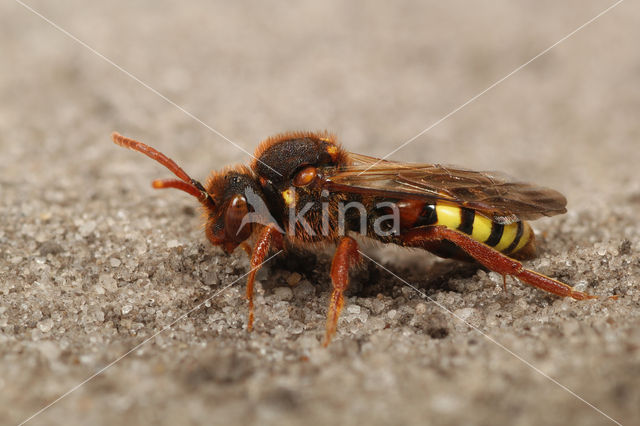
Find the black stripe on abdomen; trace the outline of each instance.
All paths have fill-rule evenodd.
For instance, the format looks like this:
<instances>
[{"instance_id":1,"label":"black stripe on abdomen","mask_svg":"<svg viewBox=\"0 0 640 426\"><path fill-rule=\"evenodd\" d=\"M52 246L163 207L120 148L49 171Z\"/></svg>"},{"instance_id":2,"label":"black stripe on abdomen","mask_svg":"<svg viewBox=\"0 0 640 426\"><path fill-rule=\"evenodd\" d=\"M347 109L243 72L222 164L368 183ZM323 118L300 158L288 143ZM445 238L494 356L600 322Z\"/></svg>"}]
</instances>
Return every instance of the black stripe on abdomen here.
<instances>
[{"instance_id":1,"label":"black stripe on abdomen","mask_svg":"<svg viewBox=\"0 0 640 426\"><path fill-rule=\"evenodd\" d=\"M518 245L522 237L524 228L523 223L524 222L521 221L517 222L517 228L515 237L511 244L504 250L504 253L509 253L513 251Z\"/></svg>"},{"instance_id":2,"label":"black stripe on abdomen","mask_svg":"<svg viewBox=\"0 0 640 426\"><path fill-rule=\"evenodd\" d=\"M492 247L496 246L501 240L504 229L504 225L500 224L496 222L492 222L491 232L485 243L486 244Z\"/></svg>"},{"instance_id":3,"label":"black stripe on abdomen","mask_svg":"<svg viewBox=\"0 0 640 426\"><path fill-rule=\"evenodd\" d=\"M432 204L425 204L423 207L419 216L415 223L414 222L413 227L432 225L438 221L438 216L436 210L436 205Z\"/></svg>"},{"instance_id":4,"label":"black stripe on abdomen","mask_svg":"<svg viewBox=\"0 0 640 426\"><path fill-rule=\"evenodd\" d=\"M460 224L457 229L462 232L466 234L471 235L473 231L473 227L475 216L475 210L462 207L464 208L460 208Z\"/></svg>"}]
</instances>

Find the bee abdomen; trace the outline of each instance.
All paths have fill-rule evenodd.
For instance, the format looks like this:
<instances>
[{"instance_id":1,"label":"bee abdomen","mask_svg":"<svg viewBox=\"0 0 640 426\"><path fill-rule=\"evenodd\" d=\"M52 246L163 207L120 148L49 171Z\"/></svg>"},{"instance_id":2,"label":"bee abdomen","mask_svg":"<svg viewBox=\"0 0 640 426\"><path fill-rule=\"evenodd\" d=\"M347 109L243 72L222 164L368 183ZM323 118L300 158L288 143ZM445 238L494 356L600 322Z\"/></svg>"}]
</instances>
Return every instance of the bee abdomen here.
<instances>
[{"instance_id":1,"label":"bee abdomen","mask_svg":"<svg viewBox=\"0 0 640 426\"><path fill-rule=\"evenodd\" d=\"M469 208L447 205L436 204L434 207L435 216L435 221L431 219L433 225L438 225L457 230L470 236L475 240L488 245L505 254L515 254L526 246L532 238L533 234L532 230L527 222L519 221L508 224L501 224L474 210Z\"/></svg>"}]
</instances>

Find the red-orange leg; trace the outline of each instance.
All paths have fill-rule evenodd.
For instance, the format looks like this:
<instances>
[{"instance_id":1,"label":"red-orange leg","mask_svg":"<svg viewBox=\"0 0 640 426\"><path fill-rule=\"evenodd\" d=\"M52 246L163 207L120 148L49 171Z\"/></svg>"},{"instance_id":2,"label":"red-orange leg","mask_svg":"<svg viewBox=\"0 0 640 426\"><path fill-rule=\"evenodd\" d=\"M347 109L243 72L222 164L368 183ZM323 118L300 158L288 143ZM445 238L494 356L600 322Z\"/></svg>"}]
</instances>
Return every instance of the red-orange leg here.
<instances>
[{"instance_id":1,"label":"red-orange leg","mask_svg":"<svg viewBox=\"0 0 640 426\"><path fill-rule=\"evenodd\" d=\"M254 311L253 292L255 276L261 265L267 256L271 246L282 248L282 235L275 227L267 226L262 229L262 230L253 248L250 262L251 270L248 276L246 291L246 296L249 306L249 315L247 327L248 331L252 331L254 318Z\"/></svg>"},{"instance_id":2,"label":"red-orange leg","mask_svg":"<svg viewBox=\"0 0 640 426\"><path fill-rule=\"evenodd\" d=\"M333 287L327 315L326 330L325 338L323 344L326 347L330 342L337 329L337 323L344 304L344 291L347 289L349 281L349 270L360 260L360 256L358 252L358 246L356 242L353 238L345 236L340 241L338 245L332 261L331 272L331 276Z\"/></svg>"},{"instance_id":3,"label":"red-orange leg","mask_svg":"<svg viewBox=\"0 0 640 426\"><path fill-rule=\"evenodd\" d=\"M574 290L571 286L531 270L525 269L521 263L507 256L487 245L474 240L465 234L442 226L430 226L411 230L402 238L407 246L419 247L426 243L447 240L453 243L485 267L506 277L508 275L514 276L523 282L537 288L562 297L571 297L578 300L592 299L597 297L586 293Z\"/></svg>"}]
</instances>

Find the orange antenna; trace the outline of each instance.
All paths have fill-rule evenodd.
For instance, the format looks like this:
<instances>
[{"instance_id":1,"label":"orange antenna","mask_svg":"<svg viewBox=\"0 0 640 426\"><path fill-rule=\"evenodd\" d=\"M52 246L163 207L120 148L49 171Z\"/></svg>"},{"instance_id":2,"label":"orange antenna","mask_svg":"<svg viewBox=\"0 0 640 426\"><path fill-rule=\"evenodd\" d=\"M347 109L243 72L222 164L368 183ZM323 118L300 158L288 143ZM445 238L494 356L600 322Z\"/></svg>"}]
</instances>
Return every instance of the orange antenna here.
<instances>
[{"instance_id":1,"label":"orange antenna","mask_svg":"<svg viewBox=\"0 0 640 426\"><path fill-rule=\"evenodd\" d=\"M155 180L152 183L153 188L160 189L169 188L173 188L181 190L197 198L200 202L209 204L211 208L215 204L210 195L204 188L201 183L193 179L180 167L171 159L162 153L151 147L143 143L123 136L113 131L112 136L113 142L120 146L140 152L163 165L177 176L180 180L173 179Z\"/></svg>"}]
</instances>

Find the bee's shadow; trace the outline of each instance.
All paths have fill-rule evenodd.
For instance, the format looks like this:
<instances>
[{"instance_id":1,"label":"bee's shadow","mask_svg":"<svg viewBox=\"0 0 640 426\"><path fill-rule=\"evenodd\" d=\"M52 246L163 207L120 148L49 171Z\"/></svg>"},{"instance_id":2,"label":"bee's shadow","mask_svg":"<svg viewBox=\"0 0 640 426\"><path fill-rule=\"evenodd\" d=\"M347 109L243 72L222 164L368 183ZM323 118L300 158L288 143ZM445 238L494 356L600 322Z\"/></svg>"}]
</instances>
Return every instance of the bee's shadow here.
<instances>
[{"instance_id":1,"label":"bee's shadow","mask_svg":"<svg viewBox=\"0 0 640 426\"><path fill-rule=\"evenodd\" d=\"M401 266L397 267L390 265L383 268L370 262L363 268L352 275L353 279L350 289L356 294L365 297L373 297L379 294L391 297L397 297L401 289L408 286L413 287L427 294L431 294L440 291L460 292L460 287L451 284L454 280L472 278L482 266L476 264L457 261L437 261L428 266L422 265L416 265L412 267ZM392 271L397 277L393 276L388 270Z\"/></svg>"},{"instance_id":2,"label":"bee's shadow","mask_svg":"<svg viewBox=\"0 0 640 426\"><path fill-rule=\"evenodd\" d=\"M297 248L288 248L284 256L278 256L273 259L270 266L272 270L283 270L291 272L291 273L296 272L304 276L313 277L316 273L317 265L324 263L321 259L320 263L318 257L314 252Z\"/></svg>"},{"instance_id":3,"label":"bee's shadow","mask_svg":"<svg viewBox=\"0 0 640 426\"><path fill-rule=\"evenodd\" d=\"M460 287L451 283L455 280L472 278L479 269L483 269L479 264L467 262L449 260L432 262L427 265L396 266L390 265L381 267L372 262L365 262L352 271L347 295L355 295L363 297L374 297L380 294L390 297L397 297L401 289L407 285L403 280L428 294L440 291L447 291L460 292ZM275 258L271 266L272 270L284 270L292 273L296 272L307 278L320 291L328 291L331 287L330 269L331 265L331 258L306 250L295 248L287 251L287 255ZM403 279L398 279L388 272L386 268Z\"/></svg>"}]
</instances>

